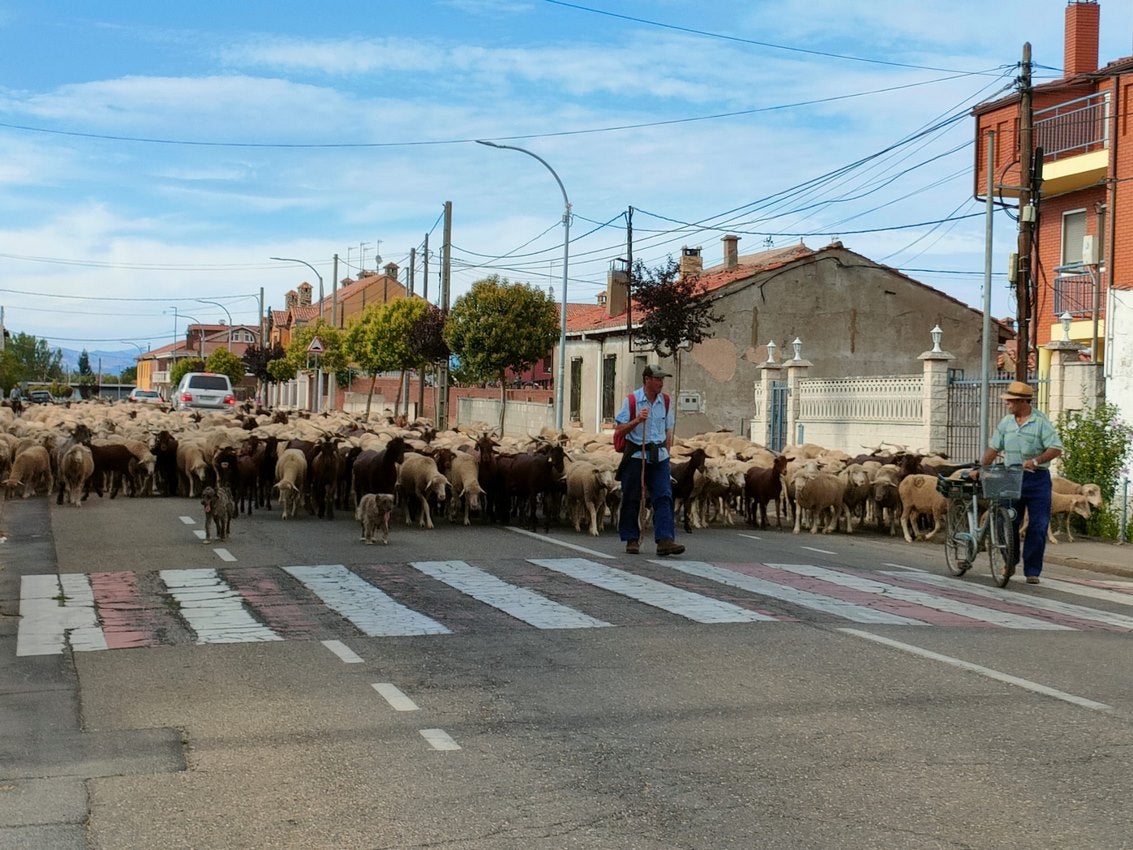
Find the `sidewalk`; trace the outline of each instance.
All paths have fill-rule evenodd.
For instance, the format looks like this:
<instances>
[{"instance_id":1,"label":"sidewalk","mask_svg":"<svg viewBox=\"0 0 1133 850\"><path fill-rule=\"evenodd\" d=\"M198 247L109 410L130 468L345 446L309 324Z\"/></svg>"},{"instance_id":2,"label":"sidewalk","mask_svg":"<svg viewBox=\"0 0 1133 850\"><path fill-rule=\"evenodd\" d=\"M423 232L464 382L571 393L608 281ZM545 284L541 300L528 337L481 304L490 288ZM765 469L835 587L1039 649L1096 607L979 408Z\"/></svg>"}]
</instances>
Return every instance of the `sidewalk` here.
<instances>
[{"instance_id":1,"label":"sidewalk","mask_svg":"<svg viewBox=\"0 0 1133 850\"><path fill-rule=\"evenodd\" d=\"M1094 571L1133 578L1133 543L1118 544L1113 542L1086 538L1078 536L1072 544L1062 539L1057 545L1048 543L1045 552L1044 563Z\"/></svg>"}]
</instances>

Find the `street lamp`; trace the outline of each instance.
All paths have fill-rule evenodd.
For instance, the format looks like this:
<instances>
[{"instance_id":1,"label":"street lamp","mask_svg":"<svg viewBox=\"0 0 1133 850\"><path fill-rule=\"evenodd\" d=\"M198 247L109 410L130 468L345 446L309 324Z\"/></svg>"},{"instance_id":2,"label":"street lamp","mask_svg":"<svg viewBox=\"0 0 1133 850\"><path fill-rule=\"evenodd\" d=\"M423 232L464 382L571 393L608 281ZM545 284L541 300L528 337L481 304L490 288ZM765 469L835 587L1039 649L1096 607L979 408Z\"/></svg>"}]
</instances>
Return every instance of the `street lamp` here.
<instances>
[{"instance_id":1,"label":"street lamp","mask_svg":"<svg viewBox=\"0 0 1133 850\"><path fill-rule=\"evenodd\" d=\"M570 225L570 215L571 205L562 181L552 167L541 157L529 150L516 146L500 144L478 139L476 143L495 148L514 150L528 155L539 161L553 176L562 193L564 206L563 221L564 234L563 245L563 264L559 348L555 383L556 389L556 428L561 431L564 424L564 399L566 347L567 305Z\"/></svg>"},{"instance_id":2,"label":"street lamp","mask_svg":"<svg viewBox=\"0 0 1133 850\"><path fill-rule=\"evenodd\" d=\"M194 299L201 303L214 305L220 307L225 313L228 319L227 351L231 352L232 348L232 318L230 312L224 305L219 302L205 299Z\"/></svg>"},{"instance_id":3,"label":"street lamp","mask_svg":"<svg viewBox=\"0 0 1133 850\"><path fill-rule=\"evenodd\" d=\"M273 257L268 259L275 261L299 263L308 267L316 276L319 282L319 318L323 318L324 281L322 276L314 266L303 260L293 258Z\"/></svg>"}]
</instances>

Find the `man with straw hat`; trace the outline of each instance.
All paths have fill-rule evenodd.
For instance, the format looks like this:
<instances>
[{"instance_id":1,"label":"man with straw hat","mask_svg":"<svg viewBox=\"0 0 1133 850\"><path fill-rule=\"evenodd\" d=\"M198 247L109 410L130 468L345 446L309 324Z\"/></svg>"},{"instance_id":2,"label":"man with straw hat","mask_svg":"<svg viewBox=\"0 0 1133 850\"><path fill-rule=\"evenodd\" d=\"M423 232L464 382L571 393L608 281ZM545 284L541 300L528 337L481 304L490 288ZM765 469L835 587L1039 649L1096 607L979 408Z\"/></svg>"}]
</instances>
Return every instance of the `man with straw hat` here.
<instances>
[{"instance_id":1,"label":"man with straw hat","mask_svg":"<svg viewBox=\"0 0 1133 850\"><path fill-rule=\"evenodd\" d=\"M1014 380L1000 397L1007 403L1008 413L998 424L990 440L990 445L981 460L981 465L990 465L1001 455L1006 466L1022 465L1024 472L1020 499L1013 503L1016 513L1013 530L1018 535L1026 510L1028 525L1022 553L1023 569L1028 584L1039 584L1051 511L1051 479L1049 469L1050 462L1061 455L1063 447L1057 432L1047 417L1032 407L1034 389L1026 383ZM1014 574L1015 566L1014 562L1004 567L1008 576Z\"/></svg>"},{"instance_id":2,"label":"man with straw hat","mask_svg":"<svg viewBox=\"0 0 1133 850\"><path fill-rule=\"evenodd\" d=\"M664 378L670 377L670 373L651 363L643 369L643 385L624 400L615 420L615 435L627 440L619 473L622 489L622 499L619 519L619 534L629 554L639 554L641 530L640 507L647 487L651 499L657 555L680 555L686 550L683 545L675 542L675 527L669 457L675 424L675 411L663 389Z\"/></svg>"}]
</instances>

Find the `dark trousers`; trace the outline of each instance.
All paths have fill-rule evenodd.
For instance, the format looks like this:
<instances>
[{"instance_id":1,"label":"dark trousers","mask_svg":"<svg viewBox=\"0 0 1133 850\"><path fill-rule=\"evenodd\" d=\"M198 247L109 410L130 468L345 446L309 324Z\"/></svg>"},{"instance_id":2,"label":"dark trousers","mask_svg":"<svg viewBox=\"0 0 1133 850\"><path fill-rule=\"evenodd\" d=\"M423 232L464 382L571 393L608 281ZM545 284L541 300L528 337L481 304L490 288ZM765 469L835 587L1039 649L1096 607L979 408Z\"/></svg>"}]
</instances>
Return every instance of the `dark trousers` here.
<instances>
[{"instance_id":1,"label":"dark trousers","mask_svg":"<svg viewBox=\"0 0 1133 850\"><path fill-rule=\"evenodd\" d=\"M649 492L653 514L654 535L657 542L674 539L675 531L669 459L653 464L645 464L645 485ZM619 533L622 541L637 540L641 535L639 524L639 511L643 496L641 489L642 461L637 458L629 457L624 459L621 481L622 489L622 499L619 520Z\"/></svg>"},{"instance_id":2,"label":"dark trousers","mask_svg":"<svg viewBox=\"0 0 1133 850\"><path fill-rule=\"evenodd\" d=\"M1019 534L1025 511L1027 518L1027 528L1022 553L1024 576L1037 576L1041 575L1051 513L1051 478L1048 470L1040 468L1030 472L1024 472L1020 499L1012 503L1016 511L1014 523L1015 533Z\"/></svg>"}]
</instances>

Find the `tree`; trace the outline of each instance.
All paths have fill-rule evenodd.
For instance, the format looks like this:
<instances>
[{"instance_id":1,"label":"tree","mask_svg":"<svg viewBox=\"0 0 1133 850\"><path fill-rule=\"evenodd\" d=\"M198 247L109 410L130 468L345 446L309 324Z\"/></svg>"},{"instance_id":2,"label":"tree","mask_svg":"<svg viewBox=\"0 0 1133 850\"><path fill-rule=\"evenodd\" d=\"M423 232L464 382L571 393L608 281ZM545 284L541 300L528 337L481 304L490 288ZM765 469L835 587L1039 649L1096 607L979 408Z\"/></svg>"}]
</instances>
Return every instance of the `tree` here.
<instances>
[{"instance_id":1,"label":"tree","mask_svg":"<svg viewBox=\"0 0 1133 850\"><path fill-rule=\"evenodd\" d=\"M488 278L475 282L469 292L457 299L447 319L444 338L451 350L461 358L461 371L477 380L498 380L501 388L500 428L502 432L506 403L506 373L508 369L521 372L549 353L559 335L559 324L555 302L542 290L527 284L509 282L494 275Z\"/></svg>"},{"instance_id":2,"label":"tree","mask_svg":"<svg viewBox=\"0 0 1133 850\"><path fill-rule=\"evenodd\" d=\"M191 357L179 360L175 363L170 371L170 382L173 388L177 388L182 378L186 374L190 372L197 372L206 371L204 360L198 357Z\"/></svg>"},{"instance_id":3,"label":"tree","mask_svg":"<svg viewBox=\"0 0 1133 850\"><path fill-rule=\"evenodd\" d=\"M137 365L124 368L119 376L119 382L123 384L132 384L137 382Z\"/></svg>"},{"instance_id":4,"label":"tree","mask_svg":"<svg viewBox=\"0 0 1133 850\"><path fill-rule=\"evenodd\" d=\"M94 393L94 389L98 383L98 378L94 373L90 365L89 355L86 349L83 349L78 359L77 364L79 391L82 398L86 399L91 397Z\"/></svg>"},{"instance_id":5,"label":"tree","mask_svg":"<svg viewBox=\"0 0 1133 850\"><path fill-rule=\"evenodd\" d=\"M238 386L243 380L246 374L243 360L225 348L218 348L209 354L205 362L206 371L227 375L233 386Z\"/></svg>"},{"instance_id":6,"label":"tree","mask_svg":"<svg viewBox=\"0 0 1133 850\"><path fill-rule=\"evenodd\" d=\"M299 326L293 330L291 341L286 349L285 356L282 360L269 361L268 371L276 380L281 382L293 379L300 372L314 372L320 368L324 374L339 372L348 365L344 342L344 334L321 318L311 324ZM323 353L317 356L308 353L309 345L317 337L322 344Z\"/></svg>"},{"instance_id":7,"label":"tree","mask_svg":"<svg viewBox=\"0 0 1133 850\"><path fill-rule=\"evenodd\" d=\"M11 381L10 385L24 383L31 381L46 382L67 380L62 363L62 353L59 349L49 350L46 340L23 333L17 333L6 341L4 362L6 374L5 378Z\"/></svg>"},{"instance_id":8,"label":"tree","mask_svg":"<svg viewBox=\"0 0 1133 850\"><path fill-rule=\"evenodd\" d=\"M259 395L266 399L265 390L267 384L278 382L269 369L269 365L274 361L285 361L286 353L282 346L277 342L271 348L261 347L255 344L249 345L245 350L243 357L244 366L247 374L251 374L257 379Z\"/></svg>"},{"instance_id":9,"label":"tree","mask_svg":"<svg viewBox=\"0 0 1133 850\"><path fill-rule=\"evenodd\" d=\"M77 361L77 367L80 377L93 376L93 372L90 365L89 355L86 349L83 349Z\"/></svg>"},{"instance_id":10,"label":"tree","mask_svg":"<svg viewBox=\"0 0 1133 850\"><path fill-rule=\"evenodd\" d=\"M709 336L709 328L724 318L712 313L712 305L700 290L699 276L679 274L679 264L670 257L666 265L650 269L639 259L634 265L631 286L631 295L643 311L643 320L636 335L639 340L657 351L661 357L672 357L684 346L688 347L699 343Z\"/></svg>"}]
</instances>

